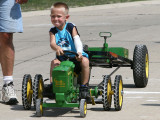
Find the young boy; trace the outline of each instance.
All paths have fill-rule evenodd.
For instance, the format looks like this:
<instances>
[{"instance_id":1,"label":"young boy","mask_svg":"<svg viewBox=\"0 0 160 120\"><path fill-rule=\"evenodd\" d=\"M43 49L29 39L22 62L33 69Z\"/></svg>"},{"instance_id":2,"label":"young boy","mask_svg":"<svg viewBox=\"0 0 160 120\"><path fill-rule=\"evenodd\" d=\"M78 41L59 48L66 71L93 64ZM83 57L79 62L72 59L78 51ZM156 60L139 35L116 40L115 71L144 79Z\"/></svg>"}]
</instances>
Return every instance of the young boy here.
<instances>
[{"instance_id":1,"label":"young boy","mask_svg":"<svg viewBox=\"0 0 160 120\"><path fill-rule=\"evenodd\" d=\"M70 17L68 13L69 11L67 4L60 2L58 2L54 4L53 5L51 8L51 21L54 26L54 27L51 28L49 33L50 35L50 45L52 49L56 51L56 55L59 56L64 55L63 50L67 50L76 52L79 56L75 59L80 62L82 78L80 90L80 97L83 98L89 97L88 88L86 84L88 83L89 77L89 63L88 56L83 50L82 42L81 42L77 29L75 25L71 23L66 22L69 18ZM52 82L52 71L54 67L60 64L60 61L56 58L51 62L50 77L50 82Z\"/></svg>"}]
</instances>

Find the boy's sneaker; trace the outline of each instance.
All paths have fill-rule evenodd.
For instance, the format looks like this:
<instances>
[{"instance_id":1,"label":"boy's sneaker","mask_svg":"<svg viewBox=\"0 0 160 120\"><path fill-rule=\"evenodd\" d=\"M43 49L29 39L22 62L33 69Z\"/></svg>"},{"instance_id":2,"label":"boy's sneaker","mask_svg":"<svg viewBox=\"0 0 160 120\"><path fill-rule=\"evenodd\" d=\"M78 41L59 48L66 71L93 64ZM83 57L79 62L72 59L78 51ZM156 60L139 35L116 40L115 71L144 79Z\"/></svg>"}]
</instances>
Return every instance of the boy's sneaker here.
<instances>
[{"instance_id":1,"label":"boy's sneaker","mask_svg":"<svg viewBox=\"0 0 160 120\"><path fill-rule=\"evenodd\" d=\"M13 86L13 82L8 83L10 84L4 84L2 90L2 101L8 104L14 104L18 103L17 97L15 92L13 88L14 84Z\"/></svg>"},{"instance_id":2,"label":"boy's sneaker","mask_svg":"<svg viewBox=\"0 0 160 120\"><path fill-rule=\"evenodd\" d=\"M91 101L91 99L88 87L86 86L81 86L80 89L80 96L79 94L80 99L86 99L88 103L89 102Z\"/></svg>"}]
</instances>

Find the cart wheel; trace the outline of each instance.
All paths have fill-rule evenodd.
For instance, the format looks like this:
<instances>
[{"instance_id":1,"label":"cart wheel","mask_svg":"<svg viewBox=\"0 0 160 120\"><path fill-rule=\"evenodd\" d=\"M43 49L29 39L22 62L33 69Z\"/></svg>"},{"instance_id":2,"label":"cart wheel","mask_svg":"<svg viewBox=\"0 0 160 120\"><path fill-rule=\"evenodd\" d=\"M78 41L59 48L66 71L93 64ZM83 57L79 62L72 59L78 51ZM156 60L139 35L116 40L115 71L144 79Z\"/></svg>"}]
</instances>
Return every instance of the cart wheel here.
<instances>
[{"instance_id":1,"label":"cart wheel","mask_svg":"<svg viewBox=\"0 0 160 120\"><path fill-rule=\"evenodd\" d=\"M36 74L34 78L33 91L33 101L35 109L36 107L36 99L42 99L42 103L43 101L43 96L44 84L42 75L38 74Z\"/></svg>"},{"instance_id":2,"label":"cart wheel","mask_svg":"<svg viewBox=\"0 0 160 120\"><path fill-rule=\"evenodd\" d=\"M43 110L42 103L43 105L42 99L36 99L36 115L37 117L41 117L43 114Z\"/></svg>"},{"instance_id":3,"label":"cart wheel","mask_svg":"<svg viewBox=\"0 0 160 120\"><path fill-rule=\"evenodd\" d=\"M32 89L32 82L31 75L29 74L25 74L23 78L22 87L22 103L25 110L30 110L31 109L32 99L33 90Z\"/></svg>"},{"instance_id":4,"label":"cart wheel","mask_svg":"<svg viewBox=\"0 0 160 120\"><path fill-rule=\"evenodd\" d=\"M146 87L148 82L149 72L149 59L147 47L144 45L136 45L134 50L133 61L133 74L135 86L141 88Z\"/></svg>"},{"instance_id":5,"label":"cart wheel","mask_svg":"<svg viewBox=\"0 0 160 120\"><path fill-rule=\"evenodd\" d=\"M111 107L112 97L111 90L112 92L112 87L111 80L110 76L106 75L105 75L103 79L102 94L102 101L104 110L109 111Z\"/></svg>"},{"instance_id":6,"label":"cart wheel","mask_svg":"<svg viewBox=\"0 0 160 120\"><path fill-rule=\"evenodd\" d=\"M86 99L81 99L80 104L80 116L84 118L85 116L86 118L87 110L87 104Z\"/></svg>"},{"instance_id":7,"label":"cart wheel","mask_svg":"<svg viewBox=\"0 0 160 120\"><path fill-rule=\"evenodd\" d=\"M115 110L118 111L122 109L123 99L123 87L122 76L120 75L116 75L114 85L114 102Z\"/></svg>"}]
</instances>

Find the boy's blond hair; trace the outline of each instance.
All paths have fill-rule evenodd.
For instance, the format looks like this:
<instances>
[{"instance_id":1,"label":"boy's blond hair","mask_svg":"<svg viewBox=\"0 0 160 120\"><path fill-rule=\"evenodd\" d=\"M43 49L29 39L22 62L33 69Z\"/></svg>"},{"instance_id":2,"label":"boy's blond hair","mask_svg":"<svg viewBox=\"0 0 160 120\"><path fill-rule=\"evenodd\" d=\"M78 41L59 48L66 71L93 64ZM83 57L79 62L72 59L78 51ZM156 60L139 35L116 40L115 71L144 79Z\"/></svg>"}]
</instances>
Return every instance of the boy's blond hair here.
<instances>
[{"instance_id":1,"label":"boy's blond hair","mask_svg":"<svg viewBox=\"0 0 160 120\"><path fill-rule=\"evenodd\" d=\"M66 15L69 13L69 8L67 4L62 2L58 2L54 3L51 7L51 12L53 8L65 8L65 11L64 11Z\"/></svg>"}]
</instances>

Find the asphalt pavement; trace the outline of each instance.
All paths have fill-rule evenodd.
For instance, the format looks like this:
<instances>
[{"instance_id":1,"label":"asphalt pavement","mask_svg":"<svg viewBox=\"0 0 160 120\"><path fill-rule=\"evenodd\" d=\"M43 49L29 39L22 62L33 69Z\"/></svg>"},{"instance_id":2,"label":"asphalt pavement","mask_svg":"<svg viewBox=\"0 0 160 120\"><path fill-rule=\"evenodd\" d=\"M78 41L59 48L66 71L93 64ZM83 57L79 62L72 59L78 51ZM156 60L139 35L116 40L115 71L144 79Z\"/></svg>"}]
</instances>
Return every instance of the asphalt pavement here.
<instances>
[{"instance_id":1,"label":"asphalt pavement","mask_svg":"<svg viewBox=\"0 0 160 120\"><path fill-rule=\"evenodd\" d=\"M124 96L123 107L121 111L115 111L114 108L113 101L111 111L103 111L103 104L91 105L89 103L87 113L86 120L102 120L106 119L115 120L160 120L160 114L159 116L160 106L160 79L159 75L160 57L159 53L160 41L159 37L160 33L160 0L154 0L150 1L146 1L101 5L86 7L70 8L70 21L76 24L80 34L81 39L83 43L89 46L97 46L101 47L103 44L103 38L99 37L99 32L112 32L112 37L107 40L110 47L123 47L129 49L129 58L133 60L133 53L135 45L140 44L144 44L147 46L149 54L149 80L148 84L146 88L135 88L133 78L133 73L132 69L128 68L121 68L111 77L113 82L116 75L122 75L124 87ZM50 48L49 37L49 31L52 26L50 19L50 10L45 10L43 11L37 11L21 13L23 14L24 33L18 33L14 34L14 41L16 54L15 58L14 75L14 82L17 93L19 104L15 105L5 105L1 100L0 105L0 120L25 120L46 119L44 120L54 119L59 120L57 119L70 120L80 119L79 108L60 108L48 109L44 112L44 116L40 118L35 117L35 111L33 106L31 110L24 110L22 104L21 96L22 82L24 74L31 74L33 80L35 74L42 74L44 79L49 77L50 61L55 58L55 52ZM90 84L98 84L103 80L103 76L111 73L114 69L109 69L96 67L92 69L91 76ZM0 68L0 77L2 80L2 74Z\"/></svg>"}]
</instances>

